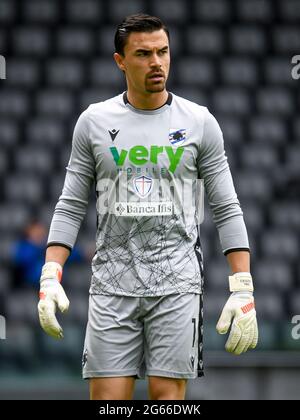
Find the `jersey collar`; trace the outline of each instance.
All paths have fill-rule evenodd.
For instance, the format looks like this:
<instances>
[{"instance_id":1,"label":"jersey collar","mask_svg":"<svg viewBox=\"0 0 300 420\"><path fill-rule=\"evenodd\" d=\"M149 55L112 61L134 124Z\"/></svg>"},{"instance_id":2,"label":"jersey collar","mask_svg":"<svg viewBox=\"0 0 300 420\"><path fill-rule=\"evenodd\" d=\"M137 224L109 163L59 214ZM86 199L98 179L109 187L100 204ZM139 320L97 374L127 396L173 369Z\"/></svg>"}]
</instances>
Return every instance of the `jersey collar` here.
<instances>
[{"instance_id":1,"label":"jersey collar","mask_svg":"<svg viewBox=\"0 0 300 420\"><path fill-rule=\"evenodd\" d=\"M128 102L127 92L126 90L123 94L123 101L125 105L133 111L142 114L151 115L163 112L164 111L171 105L173 99L173 95L169 92L168 91L168 96L167 100L161 107L151 110L145 110L136 108L132 105L131 105L129 101Z\"/></svg>"}]
</instances>

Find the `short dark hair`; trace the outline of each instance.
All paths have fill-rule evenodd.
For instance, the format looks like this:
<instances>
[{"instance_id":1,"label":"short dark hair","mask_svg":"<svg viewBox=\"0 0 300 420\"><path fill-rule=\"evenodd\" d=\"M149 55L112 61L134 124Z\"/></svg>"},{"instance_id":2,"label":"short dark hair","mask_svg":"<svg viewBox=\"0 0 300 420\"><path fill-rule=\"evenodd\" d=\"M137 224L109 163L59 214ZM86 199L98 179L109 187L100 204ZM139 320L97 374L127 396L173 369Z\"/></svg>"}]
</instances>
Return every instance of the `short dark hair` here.
<instances>
[{"instance_id":1,"label":"short dark hair","mask_svg":"<svg viewBox=\"0 0 300 420\"><path fill-rule=\"evenodd\" d=\"M167 35L170 42L170 37L169 32L167 28L161 20L160 18L146 14L139 13L128 16L118 25L115 35L114 39L115 51L116 52L124 56L124 48L130 33L135 32L151 32L163 29Z\"/></svg>"}]
</instances>

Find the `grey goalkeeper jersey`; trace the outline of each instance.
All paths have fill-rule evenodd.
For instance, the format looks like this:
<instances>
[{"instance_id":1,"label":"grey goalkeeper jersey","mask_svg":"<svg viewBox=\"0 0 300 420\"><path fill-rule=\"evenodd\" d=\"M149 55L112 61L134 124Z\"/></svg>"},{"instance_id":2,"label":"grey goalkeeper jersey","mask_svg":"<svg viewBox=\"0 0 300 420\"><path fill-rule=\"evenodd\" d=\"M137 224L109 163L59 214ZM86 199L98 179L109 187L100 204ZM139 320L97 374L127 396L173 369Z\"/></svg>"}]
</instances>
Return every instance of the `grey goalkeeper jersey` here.
<instances>
[{"instance_id":1,"label":"grey goalkeeper jersey","mask_svg":"<svg viewBox=\"0 0 300 420\"><path fill-rule=\"evenodd\" d=\"M74 130L72 149L62 193L55 208L47 244L62 244L72 249L85 214L91 188L95 182L97 199L96 253L92 261L92 276L90 293L96 294L136 296L157 296L178 293L202 293L202 261L200 244L201 182L196 180L202 179L217 228L222 248L224 253L237 249L249 249L247 234L241 209L236 194L224 150L222 133L216 120L206 108L170 93L167 103L157 110L141 110L135 108L128 102L126 92L106 101L90 105L80 116Z\"/></svg>"}]
</instances>

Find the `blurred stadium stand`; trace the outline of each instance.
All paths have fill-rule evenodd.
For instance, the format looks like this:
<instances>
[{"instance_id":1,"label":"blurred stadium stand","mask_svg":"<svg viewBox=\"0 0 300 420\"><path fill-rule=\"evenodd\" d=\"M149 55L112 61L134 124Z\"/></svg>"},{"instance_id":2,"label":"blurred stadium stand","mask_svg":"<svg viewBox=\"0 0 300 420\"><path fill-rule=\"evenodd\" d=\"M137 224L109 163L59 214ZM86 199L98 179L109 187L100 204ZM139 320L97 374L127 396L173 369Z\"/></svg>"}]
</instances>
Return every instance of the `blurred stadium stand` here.
<instances>
[{"instance_id":1,"label":"blurred stadium stand","mask_svg":"<svg viewBox=\"0 0 300 420\"><path fill-rule=\"evenodd\" d=\"M208 107L218 120L224 133L225 146L247 225L252 249L252 269L255 282L260 338L258 349L238 359L223 352L225 338L216 333L215 324L227 296L227 280L228 270L209 211L201 228L205 262L205 336L204 345L208 369L205 379L189 383L188 397L196 399L227 398L295 398L300 388L300 340L291 339L292 316L300 312L299 252L300 208L299 194L300 158L299 82L291 77L291 56L300 53L300 5L298 0L146 0L142 1L52 0L0 0L0 52L7 60L7 80L0 80L0 173L2 187L0 191L0 313L7 318L7 340L0 340L0 398L87 398L87 384L81 382L81 356L87 313L87 305L90 270L86 265L71 267L64 283L71 302L70 313L63 318L65 341L58 343L45 336L38 324L36 308L37 290L14 290L13 273L10 251L22 228L34 213L48 225L61 189L71 144L72 131L77 117L90 104L118 94L125 90L125 83L112 58L114 29L124 16L140 11L159 15L170 28L172 60L169 90ZM94 240L95 232L94 202L93 197L78 239L83 246ZM146 398L145 381L140 381L135 398Z\"/></svg>"}]
</instances>

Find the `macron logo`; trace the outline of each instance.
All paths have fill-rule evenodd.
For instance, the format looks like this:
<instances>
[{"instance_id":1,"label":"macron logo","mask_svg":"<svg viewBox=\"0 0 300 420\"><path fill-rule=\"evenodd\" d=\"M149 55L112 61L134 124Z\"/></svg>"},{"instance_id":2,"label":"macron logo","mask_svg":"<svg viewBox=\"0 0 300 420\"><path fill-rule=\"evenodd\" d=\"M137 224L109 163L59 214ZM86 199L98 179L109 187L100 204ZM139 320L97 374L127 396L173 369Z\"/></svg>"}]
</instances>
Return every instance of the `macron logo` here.
<instances>
[{"instance_id":1,"label":"macron logo","mask_svg":"<svg viewBox=\"0 0 300 420\"><path fill-rule=\"evenodd\" d=\"M254 308L254 303L252 302L242 307L241 308L241 309L245 315L247 313Z\"/></svg>"},{"instance_id":2,"label":"macron logo","mask_svg":"<svg viewBox=\"0 0 300 420\"><path fill-rule=\"evenodd\" d=\"M113 129L111 132L109 129L110 138L111 136L112 141L114 141L120 130L116 131L118 130Z\"/></svg>"}]
</instances>

